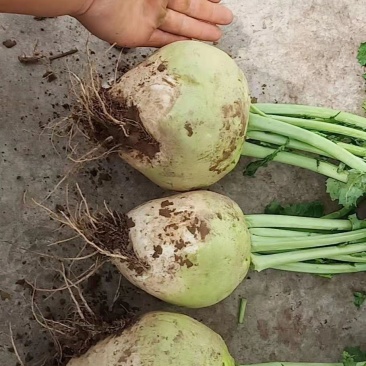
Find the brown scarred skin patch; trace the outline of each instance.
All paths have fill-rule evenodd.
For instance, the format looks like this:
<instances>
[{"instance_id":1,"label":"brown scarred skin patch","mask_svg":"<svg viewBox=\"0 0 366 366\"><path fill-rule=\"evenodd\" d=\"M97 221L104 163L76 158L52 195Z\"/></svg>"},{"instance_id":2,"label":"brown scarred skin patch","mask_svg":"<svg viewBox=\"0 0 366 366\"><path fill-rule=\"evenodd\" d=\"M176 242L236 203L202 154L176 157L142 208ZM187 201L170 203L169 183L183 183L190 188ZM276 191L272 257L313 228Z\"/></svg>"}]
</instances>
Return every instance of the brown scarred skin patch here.
<instances>
[{"instance_id":1,"label":"brown scarred skin patch","mask_svg":"<svg viewBox=\"0 0 366 366\"><path fill-rule=\"evenodd\" d=\"M243 110L241 101L236 101L233 103L228 105L224 105L222 108L223 114L225 118L229 119L239 117L241 117L242 113Z\"/></svg>"},{"instance_id":2,"label":"brown scarred skin patch","mask_svg":"<svg viewBox=\"0 0 366 366\"><path fill-rule=\"evenodd\" d=\"M127 362L129 357L132 355L132 351L129 349L130 350L126 350L123 355L122 355L118 361L118 362L122 363L120 364L122 365Z\"/></svg>"},{"instance_id":3,"label":"brown scarred skin patch","mask_svg":"<svg viewBox=\"0 0 366 366\"><path fill-rule=\"evenodd\" d=\"M185 254L185 248L192 243L188 240L184 240L181 231L177 232L178 229L185 229L194 236L195 239L199 241L205 241L207 237L210 233L210 229L206 221L197 217L193 211L186 210L178 211L176 209L172 209L164 213L169 220L163 229L163 233L157 235L162 244L162 249L166 245L174 245L174 253L175 262L182 266L189 268L193 267L194 265L192 261L188 259L187 254ZM171 270L175 270L173 266Z\"/></svg>"},{"instance_id":4,"label":"brown scarred skin patch","mask_svg":"<svg viewBox=\"0 0 366 366\"><path fill-rule=\"evenodd\" d=\"M185 123L185 128L187 131L188 138L189 136L190 138L193 134L193 130L192 125L188 122Z\"/></svg>"},{"instance_id":5,"label":"brown scarred skin patch","mask_svg":"<svg viewBox=\"0 0 366 366\"><path fill-rule=\"evenodd\" d=\"M159 209L159 215L164 217L169 218L173 215L171 214L174 213L175 209L172 210L168 208L161 208L163 209Z\"/></svg>"},{"instance_id":6,"label":"brown scarred skin patch","mask_svg":"<svg viewBox=\"0 0 366 366\"><path fill-rule=\"evenodd\" d=\"M175 260L181 267L186 266L188 268L190 268L194 266L194 264L187 258L188 257L184 258L181 256L175 254L174 256Z\"/></svg>"},{"instance_id":7,"label":"brown scarred skin patch","mask_svg":"<svg viewBox=\"0 0 366 366\"><path fill-rule=\"evenodd\" d=\"M162 62L157 68L158 71L161 72L165 71L167 68L167 66L165 62Z\"/></svg>"},{"instance_id":8,"label":"brown scarred skin patch","mask_svg":"<svg viewBox=\"0 0 366 366\"><path fill-rule=\"evenodd\" d=\"M163 252L163 250L161 246L162 245L154 245L154 252L152 256L154 258L159 258Z\"/></svg>"},{"instance_id":9,"label":"brown scarred skin patch","mask_svg":"<svg viewBox=\"0 0 366 366\"><path fill-rule=\"evenodd\" d=\"M173 340L173 342L178 342L182 339L184 339L184 335L182 331L180 330L179 329L178 333Z\"/></svg>"},{"instance_id":10,"label":"brown scarred skin patch","mask_svg":"<svg viewBox=\"0 0 366 366\"><path fill-rule=\"evenodd\" d=\"M180 239L176 241L175 246L176 250L174 251L177 252L178 250L182 250L185 246L186 248L187 244L183 239Z\"/></svg>"},{"instance_id":11,"label":"brown scarred skin patch","mask_svg":"<svg viewBox=\"0 0 366 366\"><path fill-rule=\"evenodd\" d=\"M210 230L207 225L206 222L203 221L202 220L198 229L198 231L200 234L202 240L206 240L205 239L210 232Z\"/></svg>"},{"instance_id":12,"label":"brown scarred skin patch","mask_svg":"<svg viewBox=\"0 0 366 366\"><path fill-rule=\"evenodd\" d=\"M216 172L217 174L221 174L224 171L229 168L233 161L227 161L228 160L233 153L237 148L238 141L242 139L245 133L247 125L247 116L242 105L242 101L236 101L232 104L223 106L222 108L224 119L225 117L224 123L223 130L228 131L231 129L231 119L241 117L242 122L240 130L239 135L233 136L230 141L227 148L223 151L222 156L213 163L209 169L209 171ZM228 163L223 166L221 166L226 160Z\"/></svg>"},{"instance_id":13,"label":"brown scarred skin patch","mask_svg":"<svg viewBox=\"0 0 366 366\"><path fill-rule=\"evenodd\" d=\"M174 223L166 225L167 226L164 228L168 229L166 228L172 228L173 230L177 230L179 227L177 223ZM160 233L159 235L161 235Z\"/></svg>"},{"instance_id":14,"label":"brown scarred skin patch","mask_svg":"<svg viewBox=\"0 0 366 366\"><path fill-rule=\"evenodd\" d=\"M228 159L236 149L237 147L237 143L238 139L239 138L236 137L232 138L229 144L229 148L223 151L223 153L221 157L217 160L216 160L215 164L210 167L209 171L217 172L215 173L220 174L227 169L230 164L231 166L232 161L229 161L225 166L221 167L219 166Z\"/></svg>"},{"instance_id":15,"label":"brown scarred skin patch","mask_svg":"<svg viewBox=\"0 0 366 366\"><path fill-rule=\"evenodd\" d=\"M194 235L197 229L197 227L195 226L187 226L187 230L193 235Z\"/></svg>"},{"instance_id":16,"label":"brown scarred skin patch","mask_svg":"<svg viewBox=\"0 0 366 366\"><path fill-rule=\"evenodd\" d=\"M191 226L187 226L187 230L196 237L197 237L196 233L198 232L199 233L202 240L205 240L206 236L210 233L210 230L207 225L204 221L201 221L199 225L198 224L198 218L196 222Z\"/></svg>"},{"instance_id":17,"label":"brown scarred skin patch","mask_svg":"<svg viewBox=\"0 0 366 366\"><path fill-rule=\"evenodd\" d=\"M161 203L161 207L164 208L175 204L171 201L167 200L166 200Z\"/></svg>"}]
</instances>

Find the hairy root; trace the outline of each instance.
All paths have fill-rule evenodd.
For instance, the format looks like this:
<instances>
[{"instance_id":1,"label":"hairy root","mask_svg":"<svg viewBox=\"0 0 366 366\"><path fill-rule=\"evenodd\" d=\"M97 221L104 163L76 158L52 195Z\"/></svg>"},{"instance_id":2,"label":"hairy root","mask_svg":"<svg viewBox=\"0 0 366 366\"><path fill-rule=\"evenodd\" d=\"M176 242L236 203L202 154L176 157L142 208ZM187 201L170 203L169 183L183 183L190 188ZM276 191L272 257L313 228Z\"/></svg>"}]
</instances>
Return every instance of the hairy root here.
<instances>
[{"instance_id":1,"label":"hairy root","mask_svg":"<svg viewBox=\"0 0 366 366\"><path fill-rule=\"evenodd\" d=\"M95 254L101 255L105 258L112 259L117 259L123 261L128 262L130 268L135 270L139 275L147 268L147 264L143 263L135 254L129 235L129 230L135 225L132 221L126 214L110 210L104 202L104 210L93 213L88 204L78 184L76 184L77 190L81 198L79 202L72 211L67 202L67 210L58 212L54 212L41 204L34 202L39 206L48 212L51 217L62 225L67 227L74 231L77 237L81 237L88 246L93 249ZM73 235L70 239L66 239L60 242L65 242L76 238Z\"/></svg>"},{"instance_id":2,"label":"hairy root","mask_svg":"<svg viewBox=\"0 0 366 366\"><path fill-rule=\"evenodd\" d=\"M51 316L45 317L36 302L35 297L38 292L51 291L56 291L49 289L39 289L35 285L29 284L33 289L31 306L33 315L40 326L49 333L55 346L54 354L46 361L45 365L52 366L65 366L70 359L84 354L89 348L101 340L110 336L114 336L118 335L135 321L135 314L124 308L123 316L111 313L107 315L93 310L86 300L77 282L71 281L69 272L61 261L61 270L57 271L64 283L64 285L57 290L67 290L72 301L72 306L66 318L62 320L58 320Z\"/></svg>"}]
</instances>

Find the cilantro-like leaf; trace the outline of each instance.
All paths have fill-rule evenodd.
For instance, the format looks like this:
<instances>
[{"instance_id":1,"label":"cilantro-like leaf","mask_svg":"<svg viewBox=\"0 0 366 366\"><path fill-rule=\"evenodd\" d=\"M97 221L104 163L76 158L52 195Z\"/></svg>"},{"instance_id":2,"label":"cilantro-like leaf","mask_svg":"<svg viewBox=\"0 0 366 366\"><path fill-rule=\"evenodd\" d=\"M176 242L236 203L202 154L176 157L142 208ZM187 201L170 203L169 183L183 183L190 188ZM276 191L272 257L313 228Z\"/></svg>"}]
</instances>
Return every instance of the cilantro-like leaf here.
<instances>
[{"instance_id":1,"label":"cilantro-like leaf","mask_svg":"<svg viewBox=\"0 0 366 366\"><path fill-rule=\"evenodd\" d=\"M358 61L359 62L361 66L366 66L366 42L363 43L362 42L359 48L357 57Z\"/></svg>"},{"instance_id":2,"label":"cilantro-like leaf","mask_svg":"<svg viewBox=\"0 0 366 366\"><path fill-rule=\"evenodd\" d=\"M353 362L357 363L358 362L366 362L366 352L361 350L360 347L349 347L344 350L344 351L347 355L353 359Z\"/></svg>"},{"instance_id":3,"label":"cilantro-like leaf","mask_svg":"<svg viewBox=\"0 0 366 366\"><path fill-rule=\"evenodd\" d=\"M256 173L258 169L262 167L266 167L270 161L271 162L277 155L277 154L285 150L287 146L289 141L288 141L283 145L282 145L270 154L264 158L260 159L248 164L245 169L243 173L243 175L249 176L253 177Z\"/></svg>"},{"instance_id":4,"label":"cilantro-like leaf","mask_svg":"<svg viewBox=\"0 0 366 366\"><path fill-rule=\"evenodd\" d=\"M344 366L356 366L357 363L351 355L346 351L344 351L342 355L342 362Z\"/></svg>"},{"instance_id":5,"label":"cilantro-like leaf","mask_svg":"<svg viewBox=\"0 0 366 366\"><path fill-rule=\"evenodd\" d=\"M282 205L278 202L277 201L273 201L265 207L265 214L280 215L282 215L284 209Z\"/></svg>"},{"instance_id":6,"label":"cilantro-like leaf","mask_svg":"<svg viewBox=\"0 0 366 366\"><path fill-rule=\"evenodd\" d=\"M346 167L346 165L344 163L340 163L337 169L337 172L340 173L344 172L344 171Z\"/></svg>"},{"instance_id":7,"label":"cilantro-like leaf","mask_svg":"<svg viewBox=\"0 0 366 366\"><path fill-rule=\"evenodd\" d=\"M265 207L265 214L294 216L309 217L319 218L324 216L324 205L320 202L316 201L314 202L294 204L285 206L282 206L278 201L274 201Z\"/></svg>"},{"instance_id":8,"label":"cilantro-like leaf","mask_svg":"<svg viewBox=\"0 0 366 366\"><path fill-rule=\"evenodd\" d=\"M352 227L352 230L357 230L363 228L365 228L365 222L364 220L360 220L357 216L357 214L353 214L348 217L348 219L351 223Z\"/></svg>"},{"instance_id":9,"label":"cilantro-like leaf","mask_svg":"<svg viewBox=\"0 0 366 366\"><path fill-rule=\"evenodd\" d=\"M338 200L340 205L347 207L353 207L357 205L358 200L366 194L366 173L358 172L360 171L350 170L348 176L347 184L331 178L327 179L327 193L329 193L331 198L333 201Z\"/></svg>"},{"instance_id":10,"label":"cilantro-like leaf","mask_svg":"<svg viewBox=\"0 0 366 366\"><path fill-rule=\"evenodd\" d=\"M354 300L354 304L357 308L361 308L361 307L364 303L366 300L366 292L364 291L353 292ZM365 356L364 360L366 361L366 353Z\"/></svg>"}]
</instances>

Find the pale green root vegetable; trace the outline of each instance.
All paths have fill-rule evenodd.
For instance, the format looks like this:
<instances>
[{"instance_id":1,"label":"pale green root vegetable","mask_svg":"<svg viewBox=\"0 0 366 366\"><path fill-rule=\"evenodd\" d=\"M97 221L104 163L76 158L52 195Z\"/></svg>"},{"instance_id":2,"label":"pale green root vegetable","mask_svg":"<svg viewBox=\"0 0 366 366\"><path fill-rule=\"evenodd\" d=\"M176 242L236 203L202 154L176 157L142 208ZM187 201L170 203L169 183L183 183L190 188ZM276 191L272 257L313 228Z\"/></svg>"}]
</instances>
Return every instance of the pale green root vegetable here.
<instances>
[{"instance_id":1,"label":"pale green root vegetable","mask_svg":"<svg viewBox=\"0 0 366 366\"><path fill-rule=\"evenodd\" d=\"M209 306L219 302L231 294L246 276L250 266L250 254L251 250L250 237L243 213L238 205L229 198L213 192L205 191L194 191L157 199L145 203L127 213L127 217L117 213L95 216L92 226L87 215L74 225L90 242L103 249L120 271L130 282L156 297L170 303L195 308ZM107 232L101 238L99 232Z\"/></svg>"},{"instance_id":2,"label":"pale green root vegetable","mask_svg":"<svg viewBox=\"0 0 366 366\"><path fill-rule=\"evenodd\" d=\"M100 96L93 99L94 106L90 106L90 100L82 102L88 106L89 113L84 122L89 126L92 122L98 140L102 140L110 135L114 138L113 146L124 160L159 186L176 191L185 191L210 185L218 181L235 167L240 157L244 141L249 115L250 101L247 82L242 71L228 55L217 48L198 41L180 41L161 48L143 62L125 74L109 89L100 92ZM106 109L97 106L102 100ZM123 128L128 136L123 136Z\"/></svg>"},{"instance_id":3,"label":"pale green root vegetable","mask_svg":"<svg viewBox=\"0 0 366 366\"><path fill-rule=\"evenodd\" d=\"M354 363L354 356L346 352L343 353L343 363L327 363L275 362L247 365L237 363L231 355L225 342L221 336L202 323L188 316L176 313L166 312L151 312L142 316L136 323L119 334L110 336L94 345L84 354L68 362L66 366L201 366L343 366L348 365L365 366L365 362Z\"/></svg>"},{"instance_id":4,"label":"pale green root vegetable","mask_svg":"<svg viewBox=\"0 0 366 366\"><path fill-rule=\"evenodd\" d=\"M271 160L303 168L328 176L327 190L332 199L347 207L354 207L366 190L366 147L366 118L338 110L301 105L271 104L251 104L247 80L243 72L230 56L216 47L197 41L182 41L165 46L123 76L108 89L83 87L81 102L86 112L81 113L84 128L97 140L115 151L132 166L159 186L176 191L187 191L199 188L206 188L220 180L237 165L241 155L260 159L246 167L245 174L253 176L259 167L267 165Z\"/></svg>"},{"instance_id":5,"label":"pale green root vegetable","mask_svg":"<svg viewBox=\"0 0 366 366\"><path fill-rule=\"evenodd\" d=\"M166 302L186 307L199 308L214 305L229 296L244 279L251 264L257 272L272 268L282 270L315 273L332 274L365 271L366 233L366 222L357 222L353 220L297 217L276 215L245 215L238 205L232 199L217 193L202 190L182 193L149 201L132 210L125 215L107 210L105 214L97 213L91 217L89 210L71 226L91 245L107 255L119 270L130 282L152 295Z\"/></svg>"},{"instance_id":6,"label":"pale green root vegetable","mask_svg":"<svg viewBox=\"0 0 366 366\"><path fill-rule=\"evenodd\" d=\"M111 336L99 342L93 346L83 355L70 361L66 366L190 366L194 365L205 366L235 366L234 360L231 356L223 339L216 333L206 326L192 318L181 314L165 312L150 312L141 317L135 324L123 331L121 335Z\"/></svg>"}]
</instances>

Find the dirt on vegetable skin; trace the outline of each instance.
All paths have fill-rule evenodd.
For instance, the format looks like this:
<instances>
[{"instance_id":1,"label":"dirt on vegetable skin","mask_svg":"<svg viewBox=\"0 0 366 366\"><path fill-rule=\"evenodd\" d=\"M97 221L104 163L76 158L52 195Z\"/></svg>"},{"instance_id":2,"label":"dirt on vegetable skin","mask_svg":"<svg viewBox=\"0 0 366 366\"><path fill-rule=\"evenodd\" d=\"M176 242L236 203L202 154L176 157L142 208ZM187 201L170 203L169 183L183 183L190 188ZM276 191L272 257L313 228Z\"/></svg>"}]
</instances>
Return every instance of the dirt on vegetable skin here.
<instances>
[{"instance_id":1,"label":"dirt on vegetable skin","mask_svg":"<svg viewBox=\"0 0 366 366\"><path fill-rule=\"evenodd\" d=\"M113 99L109 93L110 89L99 87L98 90L92 88L83 95L80 96L81 102L81 106L77 106L73 113L73 119L82 129L91 140L99 144L103 144L108 150L133 150L139 152L140 158L144 158L153 159L160 150L160 145L146 130L143 125L137 108L133 105L129 106Z\"/></svg>"},{"instance_id":2,"label":"dirt on vegetable skin","mask_svg":"<svg viewBox=\"0 0 366 366\"><path fill-rule=\"evenodd\" d=\"M118 312L108 311L110 312L94 312L95 315L91 315L86 309L82 309L84 319L76 312L70 315L70 318L64 321L52 322L52 326L48 325L52 334L53 338L58 346L53 357L47 363L48 366L66 366L71 359L81 356L87 352L90 348L102 340L108 337L119 336L127 329L133 325L138 321L138 316L134 313L126 311L122 317Z\"/></svg>"},{"instance_id":3,"label":"dirt on vegetable skin","mask_svg":"<svg viewBox=\"0 0 366 366\"><path fill-rule=\"evenodd\" d=\"M113 212L101 213L97 213L91 220L89 216L85 216L79 220L76 224L86 237L100 249L109 253L126 257L121 259L129 263L129 269L136 271L136 275L141 275L149 265L142 263L135 253L129 235L129 230L136 225L135 224L132 219L125 214L114 211Z\"/></svg>"}]
</instances>

